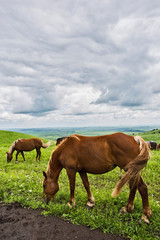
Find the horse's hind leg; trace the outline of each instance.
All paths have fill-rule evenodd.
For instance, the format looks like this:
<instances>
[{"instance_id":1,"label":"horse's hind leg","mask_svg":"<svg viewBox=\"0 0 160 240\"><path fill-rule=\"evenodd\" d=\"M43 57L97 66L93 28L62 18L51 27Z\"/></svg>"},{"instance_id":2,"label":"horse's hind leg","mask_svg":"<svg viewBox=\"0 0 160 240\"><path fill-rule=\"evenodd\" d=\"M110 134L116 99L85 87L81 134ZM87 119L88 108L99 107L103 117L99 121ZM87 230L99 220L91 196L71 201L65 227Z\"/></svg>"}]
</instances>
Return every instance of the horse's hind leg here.
<instances>
[{"instance_id":1,"label":"horse's hind leg","mask_svg":"<svg viewBox=\"0 0 160 240\"><path fill-rule=\"evenodd\" d=\"M122 208L120 211L121 214L129 212L132 212L134 209L134 200L137 188L137 184L135 179L133 177L129 182L130 192L128 200L126 205L123 207Z\"/></svg>"},{"instance_id":2,"label":"horse's hind leg","mask_svg":"<svg viewBox=\"0 0 160 240\"><path fill-rule=\"evenodd\" d=\"M36 157L34 161L36 161L38 157L38 151L36 147Z\"/></svg>"},{"instance_id":3,"label":"horse's hind leg","mask_svg":"<svg viewBox=\"0 0 160 240\"><path fill-rule=\"evenodd\" d=\"M41 153L40 148L39 151L39 160L40 162Z\"/></svg>"},{"instance_id":4,"label":"horse's hind leg","mask_svg":"<svg viewBox=\"0 0 160 240\"><path fill-rule=\"evenodd\" d=\"M84 172L79 172L80 175L83 183L88 195L88 200L87 205L88 207L92 207L96 204L95 203L94 197L93 197L91 192L90 189L88 178L86 173Z\"/></svg>"},{"instance_id":5,"label":"horse's hind leg","mask_svg":"<svg viewBox=\"0 0 160 240\"><path fill-rule=\"evenodd\" d=\"M127 203L120 211L120 213L124 213L131 212L134 210L134 200L137 188L142 198L143 210L143 214L139 222L140 225L144 219L144 222L148 224L150 223L148 219L149 218L153 215L152 214L151 210L149 206L148 196L148 192L146 184L144 183L142 178L140 176L136 179L132 178L129 183L130 189L129 199L128 199Z\"/></svg>"},{"instance_id":6,"label":"horse's hind leg","mask_svg":"<svg viewBox=\"0 0 160 240\"><path fill-rule=\"evenodd\" d=\"M24 155L23 151L22 150L21 154L24 160L25 161L26 161Z\"/></svg>"},{"instance_id":7,"label":"horse's hind leg","mask_svg":"<svg viewBox=\"0 0 160 240\"><path fill-rule=\"evenodd\" d=\"M40 149L36 149L37 151L37 155L36 160L38 157L38 161L40 161L41 153Z\"/></svg>"},{"instance_id":8,"label":"horse's hind leg","mask_svg":"<svg viewBox=\"0 0 160 240\"><path fill-rule=\"evenodd\" d=\"M149 218L152 216L152 212L149 206L148 194L148 190L146 184L144 183L142 178L140 176L140 181L138 186L138 190L142 198L143 212L143 214L140 221L139 220L139 224L141 224L143 220L148 224L150 223L148 219Z\"/></svg>"},{"instance_id":9,"label":"horse's hind leg","mask_svg":"<svg viewBox=\"0 0 160 240\"><path fill-rule=\"evenodd\" d=\"M40 160L41 152L39 148L36 148L36 152L37 154L35 160L36 162L37 158L39 162Z\"/></svg>"},{"instance_id":10,"label":"horse's hind leg","mask_svg":"<svg viewBox=\"0 0 160 240\"><path fill-rule=\"evenodd\" d=\"M73 208L74 208L76 203L74 195L75 189L75 180L76 172L74 170L70 169L66 169L69 180L70 186L70 200L67 205L71 208L73 202Z\"/></svg>"}]
</instances>

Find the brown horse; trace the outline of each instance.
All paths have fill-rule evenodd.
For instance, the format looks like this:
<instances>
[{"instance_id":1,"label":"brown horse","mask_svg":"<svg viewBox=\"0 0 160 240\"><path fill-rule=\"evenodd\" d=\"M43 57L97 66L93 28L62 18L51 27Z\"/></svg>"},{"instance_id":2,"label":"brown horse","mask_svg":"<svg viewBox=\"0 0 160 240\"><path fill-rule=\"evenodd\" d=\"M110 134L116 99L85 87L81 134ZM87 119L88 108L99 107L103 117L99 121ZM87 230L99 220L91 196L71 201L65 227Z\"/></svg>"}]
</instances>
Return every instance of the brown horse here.
<instances>
[{"instance_id":1,"label":"brown horse","mask_svg":"<svg viewBox=\"0 0 160 240\"><path fill-rule=\"evenodd\" d=\"M17 152L16 157L16 164L18 161L18 155L21 151L22 156L24 160L25 161L26 161L24 155L23 151L31 151L35 149L36 149L37 155L35 160L40 160L41 153L40 148L46 148L50 146L51 142L50 140L48 143L44 144L41 139L36 138L32 138L30 139L19 139L13 142L9 149L10 150L6 153L7 155L7 160L8 164L12 159L13 155L13 153L16 149Z\"/></svg>"},{"instance_id":2,"label":"brown horse","mask_svg":"<svg viewBox=\"0 0 160 240\"><path fill-rule=\"evenodd\" d=\"M143 210L143 214L139 223L143 220L149 224L148 217L151 217L152 213L149 206L147 187L143 181L140 173L147 163L150 157L150 151L148 146L142 138L138 136L133 137L120 133L116 133L108 135L92 137L88 137L77 135L73 135L68 137L59 145L56 148L52 153L48 165L47 172L43 172L44 177L43 186L43 199L49 202L57 192L59 189L58 178L62 168L65 168L67 172L70 184L70 200L68 203L69 208L73 203L73 208L75 205L75 199L74 195L75 187L75 180L76 172L79 172L81 178L88 195L88 200L87 205L92 208L95 204L95 201L90 189L88 180L87 173L98 174L102 174L112 170L117 166L125 170L125 174L118 182L112 194L113 197L117 195L121 190L123 186L129 182L130 192L127 204L121 209L121 213L131 212L134 208L134 199L137 188L142 198Z\"/></svg>"},{"instance_id":3,"label":"brown horse","mask_svg":"<svg viewBox=\"0 0 160 240\"><path fill-rule=\"evenodd\" d=\"M151 141L146 142L151 150L157 150L157 143L156 142L151 140Z\"/></svg>"}]
</instances>

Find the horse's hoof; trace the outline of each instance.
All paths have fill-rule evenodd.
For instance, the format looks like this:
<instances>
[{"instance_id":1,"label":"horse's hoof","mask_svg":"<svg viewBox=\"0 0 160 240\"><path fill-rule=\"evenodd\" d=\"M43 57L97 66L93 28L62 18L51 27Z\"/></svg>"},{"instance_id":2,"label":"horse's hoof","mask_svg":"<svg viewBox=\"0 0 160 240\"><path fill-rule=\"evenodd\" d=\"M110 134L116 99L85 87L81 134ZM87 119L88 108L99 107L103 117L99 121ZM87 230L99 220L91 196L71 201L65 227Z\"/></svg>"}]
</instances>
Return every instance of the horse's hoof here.
<instances>
[{"instance_id":1,"label":"horse's hoof","mask_svg":"<svg viewBox=\"0 0 160 240\"><path fill-rule=\"evenodd\" d=\"M119 214L124 215L122 214L128 213L127 208L125 206L121 208L119 212Z\"/></svg>"},{"instance_id":2,"label":"horse's hoof","mask_svg":"<svg viewBox=\"0 0 160 240\"><path fill-rule=\"evenodd\" d=\"M74 202L70 203L69 201L67 204L67 205L69 208L73 208L71 207L75 208L76 202L75 200Z\"/></svg>"},{"instance_id":3,"label":"horse's hoof","mask_svg":"<svg viewBox=\"0 0 160 240\"><path fill-rule=\"evenodd\" d=\"M74 209L76 205L76 201L74 201L73 203L73 207Z\"/></svg>"},{"instance_id":4,"label":"horse's hoof","mask_svg":"<svg viewBox=\"0 0 160 240\"><path fill-rule=\"evenodd\" d=\"M140 224L138 225L142 225L142 222L147 223L149 226L150 222L147 217L146 215L142 215L142 216L138 223Z\"/></svg>"},{"instance_id":5,"label":"horse's hoof","mask_svg":"<svg viewBox=\"0 0 160 240\"><path fill-rule=\"evenodd\" d=\"M95 200L93 196L91 196L88 201L86 205L88 208L93 208L95 205Z\"/></svg>"},{"instance_id":6,"label":"horse's hoof","mask_svg":"<svg viewBox=\"0 0 160 240\"><path fill-rule=\"evenodd\" d=\"M68 201L67 206L70 208L72 208L72 206Z\"/></svg>"},{"instance_id":7,"label":"horse's hoof","mask_svg":"<svg viewBox=\"0 0 160 240\"><path fill-rule=\"evenodd\" d=\"M95 206L95 202L92 202L88 201L86 205L88 208L93 208Z\"/></svg>"},{"instance_id":8,"label":"horse's hoof","mask_svg":"<svg viewBox=\"0 0 160 240\"><path fill-rule=\"evenodd\" d=\"M134 210L134 205L128 205L127 210L127 212L132 213Z\"/></svg>"}]
</instances>

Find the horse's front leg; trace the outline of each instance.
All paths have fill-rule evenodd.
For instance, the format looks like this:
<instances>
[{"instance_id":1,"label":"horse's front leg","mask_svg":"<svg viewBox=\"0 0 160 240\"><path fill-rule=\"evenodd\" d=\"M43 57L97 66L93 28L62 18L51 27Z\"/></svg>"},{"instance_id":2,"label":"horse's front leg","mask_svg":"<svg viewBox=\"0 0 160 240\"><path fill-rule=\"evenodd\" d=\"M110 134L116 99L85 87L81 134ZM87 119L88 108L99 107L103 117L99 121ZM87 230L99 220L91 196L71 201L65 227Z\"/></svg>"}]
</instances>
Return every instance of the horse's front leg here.
<instances>
[{"instance_id":1,"label":"horse's front leg","mask_svg":"<svg viewBox=\"0 0 160 240\"><path fill-rule=\"evenodd\" d=\"M83 183L88 195L88 199L87 206L91 208L92 207L95 205L95 201L90 189L88 178L86 172L79 172L80 175Z\"/></svg>"},{"instance_id":2,"label":"horse's front leg","mask_svg":"<svg viewBox=\"0 0 160 240\"><path fill-rule=\"evenodd\" d=\"M16 156L16 163L18 163L18 157L19 151L17 151Z\"/></svg>"},{"instance_id":3,"label":"horse's front leg","mask_svg":"<svg viewBox=\"0 0 160 240\"><path fill-rule=\"evenodd\" d=\"M142 178L140 176L140 181L138 186L138 190L142 198L143 212L143 214L139 222L140 225L144 219L144 222L148 224L150 223L150 222L148 218L150 218L152 216L152 212L149 205L148 194L148 190L146 184L144 183Z\"/></svg>"},{"instance_id":4,"label":"horse's front leg","mask_svg":"<svg viewBox=\"0 0 160 240\"><path fill-rule=\"evenodd\" d=\"M21 154L24 160L24 163L26 161L24 155L23 151L22 150Z\"/></svg>"},{"instance_id":5,"label":"horse's front leg","mask_svg":"<svg viewBox=\"0 0 160 240\"><path fill-rule=\"evenodd\" d=\"M74 195L75 189L75 180L76 174L75 170L70 169L66 169L69 180L70 186L70 200L67 205L68 205L69 208L71 208L72 206L73 203L73 209L75 207L76 203Z\"/></svg>"}]
</instances>

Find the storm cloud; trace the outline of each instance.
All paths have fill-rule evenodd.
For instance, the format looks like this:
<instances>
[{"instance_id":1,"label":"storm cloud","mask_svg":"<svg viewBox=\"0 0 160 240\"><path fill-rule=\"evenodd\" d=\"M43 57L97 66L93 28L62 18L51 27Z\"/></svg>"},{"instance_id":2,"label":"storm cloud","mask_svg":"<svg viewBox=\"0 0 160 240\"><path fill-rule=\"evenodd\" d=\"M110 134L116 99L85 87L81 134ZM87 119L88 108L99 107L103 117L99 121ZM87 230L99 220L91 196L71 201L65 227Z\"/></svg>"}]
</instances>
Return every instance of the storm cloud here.
<instances>
[{"instance_id":1,"label":"storm cloud","mask_svg":"<svg viewBox=\"0 0 160 240\"><path fill-rule=\"evenodd\" d=\"M159 110L160 84L159 78L160 72L160 19L159 15L160 9L160 4L158 0L145 0L132 2L127 0L106 0L102 1L68 0L57 1L45 0L23 1L17 0L11 1L7 0L1 2L0 15L0 121L1 127L25 127L70 126L75 125L79 126L135 124L159 124L160 114Z\"/></svg>"}]
</instances>

